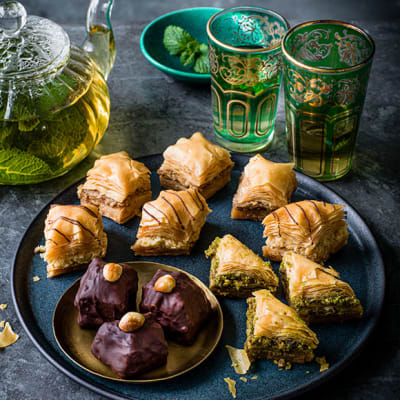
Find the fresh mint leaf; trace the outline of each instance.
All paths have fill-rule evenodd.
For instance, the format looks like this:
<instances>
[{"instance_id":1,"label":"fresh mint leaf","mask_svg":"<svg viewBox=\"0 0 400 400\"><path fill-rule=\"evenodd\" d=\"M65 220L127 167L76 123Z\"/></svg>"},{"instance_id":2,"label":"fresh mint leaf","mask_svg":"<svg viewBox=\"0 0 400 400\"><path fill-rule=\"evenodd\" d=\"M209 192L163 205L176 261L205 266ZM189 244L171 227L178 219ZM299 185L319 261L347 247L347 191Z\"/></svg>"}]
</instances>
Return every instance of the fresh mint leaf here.
<instances>
[{"instance_id":1,"label":"fresh mint leaf","mask_svg":"<svg viewBox=\"0 0 400 400\"><path fill-rule=\"evenodd\" d=\"M196 60L194 66L194 71L201 74L205 74L210 73L210 68L208 54L201 54Z\"/></svg>"},{"instance_id":2,"label":"fresh mint leaf","mask_svg":"<svg viewBox=\"0 0 400 400\"><path fill-rule=\"evenodd\" d=\"M14 148L6 150L0 150L0 182L7 184L17 184L35 182L39 179L50 177L52 172L49 166L42 160L26 152Z\"/></svg>"},{"instance_id":3,"label":"fresh mint leaf","mask_svg":"<svg viewBox=\"0 0 400 400\"><path fill-rule=\"evenodd\" d=\"M201 45L200 43L200 51L202 54L203 55L207 55L208 57L208 46L206 44L202 43Z\"/></svg>"},{"instance_id":4,"label":"fresh mint leaf","mask_svg":"<svg viewBox=\"0 0 400 400\"><path fill-rule=\"evenodd\" d=\"M186 45L186 49L181 53L180 60L183 66L187 66L193 63L195 60L200 51L200 46L197 40L192 40Z\"/></svg>"},{"instance_id":5,"label":"fresh mint leaf","mask_svg":"<svg viewBox=\"0 0 400 400\"><path fill-rule=\"evenodd\" d=\"M171 25L166 28L164 32L163 43L166 49L173 55L178 55L183 52L186 48L187 44L193 40L192 36L182 28L174 25Z\"/></svg>"}]
</instances>

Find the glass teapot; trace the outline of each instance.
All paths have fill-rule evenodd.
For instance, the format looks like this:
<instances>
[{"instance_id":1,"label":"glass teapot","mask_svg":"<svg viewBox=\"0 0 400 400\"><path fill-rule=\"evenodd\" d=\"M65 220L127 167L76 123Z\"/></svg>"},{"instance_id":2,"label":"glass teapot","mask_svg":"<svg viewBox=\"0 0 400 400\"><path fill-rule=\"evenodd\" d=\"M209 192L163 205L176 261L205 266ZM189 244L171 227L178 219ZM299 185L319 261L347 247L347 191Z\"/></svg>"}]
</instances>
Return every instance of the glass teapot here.
<instances>
[{"instance_id":1,"label":"glass teapot","mask_svg":"<svg viewBox=\"0 0 400 400\"><path fill-rule=\"evenodd\" d=\"M70 44L69 37L62 27L47 19L36 16L28 16L23 6L15 1L0 2L0 184L26 184L44 181L63 175L86 157L102 137L108 125L110 110L110 103L108 89L105 81L114 63L115 55L115 46L110 21L113 0L91 0L87 14L86 38L81 48Z\"/></svg>"}]
</instances>

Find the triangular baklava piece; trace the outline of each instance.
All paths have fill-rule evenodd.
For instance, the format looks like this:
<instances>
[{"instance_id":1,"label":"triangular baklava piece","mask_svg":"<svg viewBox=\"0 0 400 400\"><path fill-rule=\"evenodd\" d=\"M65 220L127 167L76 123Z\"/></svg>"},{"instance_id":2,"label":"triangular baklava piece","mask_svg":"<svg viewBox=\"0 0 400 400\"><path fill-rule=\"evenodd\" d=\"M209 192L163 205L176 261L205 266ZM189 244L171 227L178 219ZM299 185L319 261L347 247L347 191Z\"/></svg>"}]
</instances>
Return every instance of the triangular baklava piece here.
<instances>
[{"instance_id":1,"label":"triangular baklava piece","mask_svg":"<svg viewBox=\"0 0 400 400\"><path fill-rule=\"evenodd\" d=\"M213 195L230 181L230 175L234 164L231 160L229 152L225 149L212 143L205 139L202 133L198 132L193 134L191 138L182 138L178 140L176 144L168 147L163 154L165 160L158 171L160 178L161 185L167 189L182 190L190 188L196 189L207 199Z\"/></svg>"},{"instance_id":2,"label":"triangular baklava piece","mask_svg":"<svg viewBox=\"0 0 400 400\"><path fill-rule=\"evenodd\" d=\"M103 230L102 218L96 206L90 205L85 206L81 205L52 205L46 218L44 235L46 241L44 253L40 255L47 263L47 277L53 277L80 268L85 267L90 263L93 258L105 256L107 245L107 237Z\"/></svg>"},{"instance_id":3,"label":"triangular baklava piece","mask_svg":"<svg viewBox=\"0 0 400 400\"><path fill-rule=\"evenodd\" d=\"M245 342L245 348L251 361L259 358L264 359L283 360L291 362L302 363L311 361L314 356L313 350L318 346L319 342L315 334L297 314L294 310L277 299L270 291L263 289L253 293L254 297L247 298L248 305L247 318L247 338Z\"/></svg>"},{"instance_id":4,"label":"triangular baklava piece","mask_svg":"<svg viewBox=\"0 0 400 400\"><path fill-rule=\"evenodd\" d=\"M285 252L280 268L280 274L288 302L307 323L315 323L341 321L358 318L362 318L363 312L362 307L349 284L339 279L339 273L331 267L326 268L316 263L301 255L291 252Z\"/></svg>"},{"instance_id":5,"label":"triangular baklava piece","mask_svg":"<svg viewBox=\"0 0 400 400\"><path fill-rule=\"evenodd\" d=\"M312 200L305 200L298 202L289 204L278 209L270 214L263 220L264 230L264 237L267 237L266 244L263 248L263 252L264 256L274 261L281 261L284 253L287 251L295 251L296 253L304 255L316 262L322 262L328 259L331 254L340 250L347 242L348 237L347 224L345 220L345 215L344 206Z\"/></svg>"},{"instance_id":6,"label":"triangular baklava piece","mask_svg":"<svg viewBox=\"0 0 400 400\"><path fill-rule=\"evenodd\" d=\"M142 163L131 159L125 151L104 156L96 161L94 167L88 171L86 182L78 187L78 195L83 205L92 204L97 206L101 214L111 219L120 224L123 224L136 215L140 215L141 206L147 201L151 200L150 170Z\"/></svg>"},{"instance_id":7,"label":"triangular baklava piece","mask_svg":"<svg viewBox=\"0 0 400 400\"><path fill-rule=\"evenodd\" d=\"M145 203L142 209L142 216L137 235L137 240L132 247L136 255L166 255L189 254L191 250L198 238L207 216L210 211L204 198L197 190L193 189L182 191L161 191L157 199L153 201Z\"/></svg>"},{"instance_id":8,"label":"triangular baklava piece","mask_svg":"<svg viewBox=\"0 0 400 400\"><path fill-rule=\"evenodd\" d=\"M212 243L206 253L207 258L212 256L210 272L210 289L217 294L225 296L240 297L249 297L254 290L265 288L274 291L277 289L279 282L277 277L273 271L269 262L265 261L233 236L229 234L221 238L217 237Z\"/></svg>"},{"instance_id":9,"label":"triangular baklava piece","mask_svg":"<svg viewBox=\"0 0 400 400\"><path fill-rule=\"evenodd\" d=\"M296 173L293 170L294 163L275 163L264 158L258 154L251 158L245 167L239 182L238 188L234 196L233 200L231 216L234 219L247 219L261 221L266 215L280 207L289 203L291 196L297 185Z\"/></svg>"}]
</instances>

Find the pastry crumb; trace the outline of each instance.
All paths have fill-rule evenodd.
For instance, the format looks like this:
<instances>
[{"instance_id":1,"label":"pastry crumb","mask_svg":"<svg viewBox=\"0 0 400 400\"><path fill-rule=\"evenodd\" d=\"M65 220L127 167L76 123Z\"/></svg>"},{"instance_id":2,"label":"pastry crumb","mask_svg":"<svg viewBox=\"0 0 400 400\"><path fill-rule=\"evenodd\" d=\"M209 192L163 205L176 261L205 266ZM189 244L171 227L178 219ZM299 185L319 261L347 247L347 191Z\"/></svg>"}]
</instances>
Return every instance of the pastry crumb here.
<instances>
[{"instance_id":1,"label":"pastry crumb","mask_svg":"<svg viewBox=\"0 0 400 400\"><path fill-rule=\"evenodd\" d=\"M284 367L286 362L285 361L284 359L279 359L278 363L277 363L279 368L283 368Z\"/></svg>"},{"instance_id":2,"label":"pastry crumb","mask_svg":"<svg viewBox=\"0 0 400 400\"><path fill-rule=\"evenodd\" d=\"M247 378L243 377L238 378L244 382L247 382Z\"/></svg>"},{"instance_id":3,"label":"pastry crumb","mask_svg":"<svg viewBox=\"0 0 400 400\"><path fill-rule=\"evenodd\" d=\"M248 357L247 353L244 349L240 349L232 347L232 346L227 345L225 346L227 349L230 357L235 371L238 374L246 374L249 369L251 365L251 363Z\"/></svg>"},{"instance_id":4,"label":"pastry crumb","mask_svg":"<svg viewBox=\"0 0 400 400\"><path fill-rule=\"evenodd\" d=\"M5 321L3 320L1 321L0 322L0 328L4 328L5 324Z\"/></svg>"},{"instance_id":5,"label":"pastry crumb","mask_svg":"<svg viewBox=\"0 0 400 400\"><path fill-rule=\"evenodd\" d=\"M255 380L258 379L258 376L254 376L249 379Z\"/></svg>"},{"instance_id":6,"label":"pastry crumb","mask_svg":"<svg viewBox=\"0 0 400 400\"><path fill-rule=\"evenodd\" d=\"M4 329L3 330L0 334L0 348L4 348L11 345L17 341L19 337L12 329L9 323L7 322Z\"/></svg>"},{"instance_id":7,"label":"pastry crumb","mask_svg":"<svg viewBox=\"0 0 400 400\"><path fill-rule=\"evenodd\" d=\"M37 246L34 250L35 255L37 253L42 253L46 251L46 247L44 245L41 245Z\"/></svg>"},{"instance_id":8,"label":"pastry crumb","mask_svg":"<svg viewBox=\"0 0 400 400\"><path fill-rule=\"evenodd\" d=\"M317 357L315 358L316 362L320 365L320 372L323 372L329 369L329 363L327 363L325 356L321 357Z\"/></svg>"},{"instance_id":9,"label":"pastry crumb","mask_svg":"<svg viewBox=\"0 0 400 400\"><path fill-rule=\"evenodd\" d=\"M40 277L38 276L34 276L33 278L33 282L36 282L40 280Z\"/></svg>"},{"instance_id":10,"label":"pastry crumb","mask_svg":"<svg viewBox=\"0 0 400 400\"><path fill-rule=\"evenodd\" d=\"M0 304L0 308L1 310L5 310L8 306L7 304Z\"/></svg>"},{"instance_id":11,"label":"pastry crumb","mask_svg":"<svg viewBox=\"0 0 400 400\"><path fill-rule=\"evenodd\" d=\"M234 398L236 398L236 381L231 379L228 377L227 376L224 380L228 385L229 390L233 397Z\"/></svg>"}]
</instances>

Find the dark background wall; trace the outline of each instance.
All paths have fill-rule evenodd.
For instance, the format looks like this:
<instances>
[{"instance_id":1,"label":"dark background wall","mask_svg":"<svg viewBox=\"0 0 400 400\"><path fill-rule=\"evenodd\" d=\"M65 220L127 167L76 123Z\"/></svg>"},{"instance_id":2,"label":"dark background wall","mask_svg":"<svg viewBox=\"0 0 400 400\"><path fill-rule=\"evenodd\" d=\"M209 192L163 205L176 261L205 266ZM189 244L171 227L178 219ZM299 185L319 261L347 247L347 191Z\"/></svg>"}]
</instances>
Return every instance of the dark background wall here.
<instances>
[{"instance_id":1,"label":"dark background wall","mask_svg":"<svg viewBox=\"0 0 400 400\"><path fill-rule=\"evenodd\" d=\"M378 0L262 0L153 0L115 0L115 5L113 17L114 21L128 22L133 21L146 21L170 11L182 8L212 6L224 8L243 5L253 5L265 7L280 12L289 20L304 16L305 20L320 19L338 19L346 21L362 20L366 21L389 20L400 20L400 1ZM86 8L90 0L20 0L31 14L39 15L53 19L58 22L67 24L84 22Z\"/></svg>"}]
</instances>

